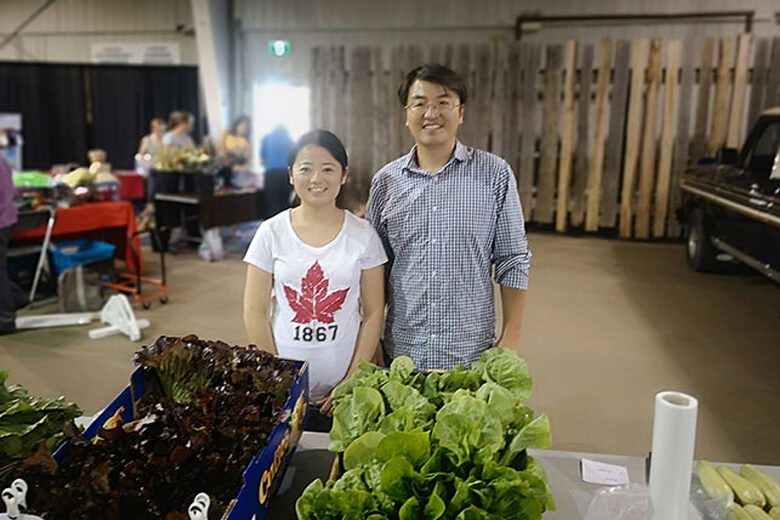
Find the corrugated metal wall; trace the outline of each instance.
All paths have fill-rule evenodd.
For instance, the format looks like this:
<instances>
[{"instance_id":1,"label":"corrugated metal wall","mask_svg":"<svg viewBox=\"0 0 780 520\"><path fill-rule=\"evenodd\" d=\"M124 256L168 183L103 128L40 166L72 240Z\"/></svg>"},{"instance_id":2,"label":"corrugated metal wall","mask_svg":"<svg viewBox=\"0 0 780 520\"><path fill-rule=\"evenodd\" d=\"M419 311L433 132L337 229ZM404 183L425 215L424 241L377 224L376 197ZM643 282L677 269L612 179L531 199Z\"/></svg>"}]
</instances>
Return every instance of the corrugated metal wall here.
<instances>
[{"instance_id":1,"label":"corrugated metal wall","mask_svg":"<svg viewBox=\"0 0 780 520\"><path fill-rule=\"evenodd\" d=\"M0 60L48 61L65 62L89 62L91 58L90 47L92 43L174 42L179 44L182 64L197 64L197 54L194 36L181 35L176 29L178 25L191 30L193 23L189 0L59 0L26 27L21 35L0 51ZM43 3L29 0L0 0L0 42Z\"/></svg>"}]
</instances>

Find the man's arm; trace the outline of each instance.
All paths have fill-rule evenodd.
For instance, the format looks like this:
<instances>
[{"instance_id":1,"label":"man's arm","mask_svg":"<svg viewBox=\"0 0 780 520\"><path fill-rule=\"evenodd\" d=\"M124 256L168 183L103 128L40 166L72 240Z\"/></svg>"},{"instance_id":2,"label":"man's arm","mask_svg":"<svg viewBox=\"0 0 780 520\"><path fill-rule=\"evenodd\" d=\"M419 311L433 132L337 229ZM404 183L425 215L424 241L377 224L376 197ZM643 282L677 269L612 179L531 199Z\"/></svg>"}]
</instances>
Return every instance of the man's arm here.
<instances>
[{"instance_id":1,"label":"man's arm","mask_svg":"<svg viewBox=\"0 0 780 520\"><path fill-rule=\"evenodd\" d=\"M496 346L518 351L519 349L523 310L524 310L526 290L517 289L505 286L500 286L501 292L503 322L503 326L501 334L497 341Z\"/></svg>"},{"instance_id":2,"label":"man's arm","mask_svg":"<svg viewBox=\"0 0 780 520\"><path fill-rule=\"evenodd\" d=\"M522 319L529 272L531 254L528 246L522 210L513 172L507 163L500 177L496 192L496 200L498 212L496 224L496 232L493 250L493 257L495 280L500 285L503 311L503 327L496 345L515 350L519 349Z\"/></svg>"}]
</instances>

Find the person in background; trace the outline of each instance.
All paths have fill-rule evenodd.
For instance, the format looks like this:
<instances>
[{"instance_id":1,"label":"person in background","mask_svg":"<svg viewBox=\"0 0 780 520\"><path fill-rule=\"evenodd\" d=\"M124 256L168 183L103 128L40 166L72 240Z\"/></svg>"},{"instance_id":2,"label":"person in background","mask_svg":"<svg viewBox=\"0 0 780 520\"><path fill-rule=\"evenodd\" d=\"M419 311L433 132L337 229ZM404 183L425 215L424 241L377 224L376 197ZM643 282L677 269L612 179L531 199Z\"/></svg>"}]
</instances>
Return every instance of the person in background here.
<instances>
[{"instance_id":1,"label":"person in background","mask_svg":"<svg viewBox=\"0 0 780 520\"><path fill-rule=\"evenodd\" d=\"M195 145L191 136L194 126L194 117L191 113L182 111L174 111L169 115L168 126L168 130L164 135L161 143L165 146L171 146L175 148L182 148Z\"/></svg>"},{"instance_id":2,"label":"person in background","mask_svg":"<svg viewBox=\"0 0 780 520\"><path fill-rule=\"evenodd\" d=\"M261 140L260 159L265 168L265 199L268 215L274 215L290 207L291 187L289 181L287 166L287 158L293 142L284 126L278 125Z\"/></svg>"},{"instance_id":3,"label":"person in background","mask_svg":"<svg viewBox=\"0 0 780 520\"><path fill-rule=\"evenodd\" d=\"M308 360L310 364L309 382L312 407L306 429L317 431L330 431L333 388L357 370L359 359L372 360L378 352L384 309L384 268L387 258L378 235L368 222L337 206L337 198L348 177L348 159L343 145L335 135L325 130L317 130L303 135L289 154L289 179L301 201L300 206L282 212L262 223L249 246L244 261L248 264L244 298L244 321L250 342L281 356Z\"/></svg>"},{"instance_id":4,"label":"person in background","mask_svg":"<svg viewBox=\"0 0 780 520\"><path fill-rule=\"evenodd\" d=\"M406 125L416 143L409 153L383 167L372 180L366 216L381 237L390 260L388 280L388 308L384 339L385 353L392 358L407 354L421 370L448 370L457 365L469 366L493 345L518 350L531 254L529 250L515 177L509 164L498 156L464 145L455 136L464 119L467 91L464 79L447 67L433 64L410 70L398 91L400 103L406 113ZM503 328L497 340L493 277L500 288L503 307Z\"/></svg>"},{"instance_id":5,"label":"person in background","mask_svg":"<svg viewBox=\"0 0 780 520\"><path fill-rule=\"evenodd\" d=\"M166 126L165 121L161 118L154 118L150 121L149 128L150 132L141 139L137 153L140 157L140 159L149 162L151 161L156 153L163 144L163 137L166 131ZM146 159L147 154L150 158Z\"/></svg>"},{"instance_id":6,"label":"person in background","mask_svg":"<svg viewBox=\"0 0 780 520\"><path fill-rule=\"evenodd\" d=\"M15 315L17 306L12 288L12 281L8 278L7 259L8 247L12 232L13 225L17 222L18 215L14 200L16 190L12 181L12 169L1 154L0 156L0 335L15 332Z\"/></svg>"},{"instance_id":7,"label":"person in background","mask_svg":"<svg viewBox=\"0 0 780 520\"><path fill-rule=\"evenodd\" d=\"M219 138L216 151L222 166L220 174L224 178L226 186L241 187L246 183L245 179L239 177L247 173L251 159L251 144L249 138L251 131L249 117L242 115L236 119L230 129L223 131Z\"/></svg>"}]
</instances>

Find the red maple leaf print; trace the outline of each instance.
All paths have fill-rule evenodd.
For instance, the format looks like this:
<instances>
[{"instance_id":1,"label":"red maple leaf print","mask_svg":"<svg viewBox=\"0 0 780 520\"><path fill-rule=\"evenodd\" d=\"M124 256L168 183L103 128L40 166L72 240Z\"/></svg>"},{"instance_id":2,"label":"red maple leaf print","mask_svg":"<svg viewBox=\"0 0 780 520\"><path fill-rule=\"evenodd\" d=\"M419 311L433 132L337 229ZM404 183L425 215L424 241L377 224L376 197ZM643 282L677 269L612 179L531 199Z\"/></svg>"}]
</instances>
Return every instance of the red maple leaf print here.
<instances>
[{"instance_id":1,"label":"red maple leaf print","mask_svg":"<svg viewBox=\"0 0 780 520\"><path fill-rule=\"evenodd\" d=\"M292 321L296 323L308 323L315 321L322 323L334 323L333 314L341 308L346 298L349 288L335 291L328 295L329 280L325 278L322 269L317 260L302 279L300 293L291 287L284 285L284 291L290 306L296 314Z\"/></svg>"}]
</instances>

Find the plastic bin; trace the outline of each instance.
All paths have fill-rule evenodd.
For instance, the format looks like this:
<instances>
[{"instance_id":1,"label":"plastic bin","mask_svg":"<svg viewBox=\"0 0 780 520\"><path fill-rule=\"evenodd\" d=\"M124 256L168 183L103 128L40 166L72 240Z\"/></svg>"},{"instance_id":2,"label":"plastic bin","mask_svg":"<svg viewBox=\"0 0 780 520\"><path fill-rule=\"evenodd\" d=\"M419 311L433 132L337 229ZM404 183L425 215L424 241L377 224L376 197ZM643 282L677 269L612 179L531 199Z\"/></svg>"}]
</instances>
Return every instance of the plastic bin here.
<instances>
[{"instance_id":1,"label":"plastic bin","mask_svg":"<svg viewBox=\"0 0 780 520\"><path fill-rule=\"evenodd\" d=\"M49 249L52 258L55 274L58 275L68 268L78 265L85 265L89 263L113 258L115 247L114 245L100 241L83 239L56 243Z\"/></svg>"}]
</instances>

